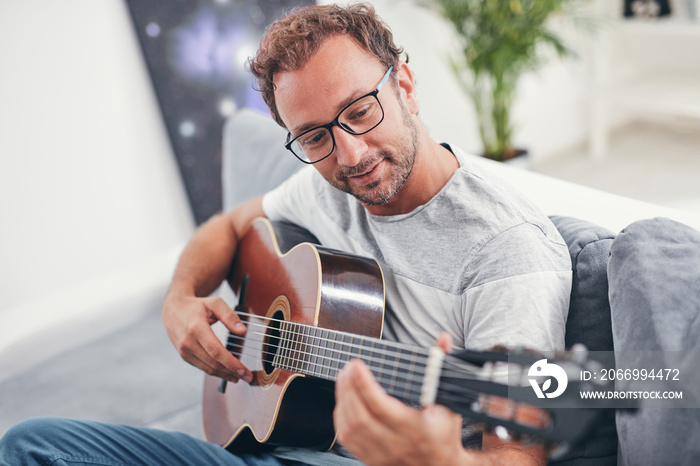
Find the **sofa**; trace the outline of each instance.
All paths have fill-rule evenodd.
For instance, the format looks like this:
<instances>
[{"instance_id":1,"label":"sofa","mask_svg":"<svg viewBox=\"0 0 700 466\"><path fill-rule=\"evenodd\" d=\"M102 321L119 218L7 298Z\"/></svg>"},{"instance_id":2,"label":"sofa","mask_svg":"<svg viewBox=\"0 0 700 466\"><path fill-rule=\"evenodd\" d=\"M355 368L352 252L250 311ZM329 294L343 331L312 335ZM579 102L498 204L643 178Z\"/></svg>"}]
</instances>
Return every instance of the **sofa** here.
<instances>
[{"instance_id":1,"label":"sofa","mask_svg":"<svg viewBox=\"0 0 700 466\"><path fill-rule=\"evenodd\" d=\"M616 349L646 349L643 344L630 348L628 328L644 328L633 337L646 343L666 333L667 321L653 314L653 308L635 315L624 315L616 320L611 317L611 305L636 309L644 308L644 298L681 294L698 281L695 290L700 290L700 217L609 194L474 156L473 161L500 176L528 196L549 216L569 246L573 270L571 303L566 330L566 347L582 342L590 351L612 351ZM660 412L640 410L634 414L606 410L597 426L585 442L556 460L553 464L584 465L691 463L700 453L697 447L678 446L677 438L687 438L688 431L696 440L700 437L697 410L686 410L681 417L684 431L678 431L671 410ZM266 115L245 109L232 116L226 124L223 141L222 175L224 208L229 209L278 185L303 165L282 146L287 133ZM700 309L700 297L687 300L679 306L672 320L678 325L692 326ZM666 292L655 280L658 270L680 270L676 285ZM667 254L669 245L682 237L684 242L681 255ZM631 284L645 283L647 294L629 291ZM652 251L650 259L635 249L641 238L646 250ZM615 274L615 288L610 290L608 273L611 265ZM671 346L665 350L684 349ZM686 361L692 365L692 357Z\"/></svg>"}]
</instances>

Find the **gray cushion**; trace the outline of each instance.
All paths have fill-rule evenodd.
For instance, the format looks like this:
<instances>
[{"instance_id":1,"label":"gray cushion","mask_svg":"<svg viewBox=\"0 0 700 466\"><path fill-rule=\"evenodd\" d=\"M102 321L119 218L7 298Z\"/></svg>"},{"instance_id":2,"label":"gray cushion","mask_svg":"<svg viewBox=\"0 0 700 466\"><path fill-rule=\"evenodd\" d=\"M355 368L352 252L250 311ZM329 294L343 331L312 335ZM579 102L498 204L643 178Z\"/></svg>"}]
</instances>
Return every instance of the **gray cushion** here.
<instances>
[{"instance_id":1,"label":"gray cushion","mask_svg":"<svg viewBox=\"0 0 700 466\"><path fill-rule=\"evenodd\" d=\"M610 280L610 298L618 368L642 368L651 355L661 355L660 350L681 356L663 364L680 370L684 402L696 405L700 399L700 372L697 365L700 360L700 256L700 232L690 227L666 218L657 218L633 223L620 233L613 243L608 268ZM643 408L634 414L618 412L617 419L622 464L697 464L700 452L697 435L700 430L700 409Z\"/></svg>"},{"instance_id":2,"label":"gray cushion","mask_svg":"<svg viewBox=\"0 0 700 466\"><path fill-rule=\"evenodd\" d=\"M614 236L611 231L589 222L570 217L552 216L550 218L567 244L571 258L573 275L570 307L566 327L565 344L568 349L575 343L583 343L590 351L613 351L610 309L608 298L607 265L610 249ZM573 466L594 465L608 465L612 466L617 464L617 436L614 411L607 410L586 443L585 442L552 464Z\"/></svg>"},{"instance_id":3,"label":"gray cushion","mask_svg":"<svg viewBox=\"0 0 700 466\"><path fill-rule=\"evenodd\" d=\"M586 221L570 217L554 216L550 217L568 246L572 263L573 276L570 308L566 328L566 347L570 348L574 343L583 343L591 351L613 351L613 343L608 295L607 264L610 250L615 234L609 230Z\"/></svg>"},{"instance_id":4,"label":"gray cushion","mask_svg":"<svg viewBox=\"0 0 700 466\"><path fill-rule=\"evenodd\" d=\"M223 207L228 210L252 198L265 193L278 186L292 174L305 166L292 153L285 149L284 144L287 132L282 128L269 116L250 109L242 109L231 117L227 122L224 129L222 153L222 173Z\"/></svg>"}]
</instances>

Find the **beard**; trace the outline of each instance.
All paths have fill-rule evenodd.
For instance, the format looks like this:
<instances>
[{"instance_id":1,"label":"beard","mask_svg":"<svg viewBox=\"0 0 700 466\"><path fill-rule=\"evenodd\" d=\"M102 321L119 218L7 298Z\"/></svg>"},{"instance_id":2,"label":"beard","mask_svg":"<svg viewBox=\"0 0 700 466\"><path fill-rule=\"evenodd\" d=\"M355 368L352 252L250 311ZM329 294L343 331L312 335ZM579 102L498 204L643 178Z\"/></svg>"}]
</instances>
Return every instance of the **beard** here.
<instances>
[{"instance_id":1,"label":"beard","mask_svg":"<svg viewBox=\"0 0 700 466\"><path fill-rule=\"evenodd\" d=\"M412 171L418 149L418 128L409 111L402 102L401 109L402 121L407 134L403 139L403 143L396 153L382 150L366 159L356 166L346 168L336 173L334 178L327 180L336 188L353 196L365 205L376 206L385 204L395 197L402 188ZM360 175L368 171L383 160L390 164L391 170L388 178L379 178L361 187L353 187L349 181L350 177Z\"/></svg>"}]
</instances>

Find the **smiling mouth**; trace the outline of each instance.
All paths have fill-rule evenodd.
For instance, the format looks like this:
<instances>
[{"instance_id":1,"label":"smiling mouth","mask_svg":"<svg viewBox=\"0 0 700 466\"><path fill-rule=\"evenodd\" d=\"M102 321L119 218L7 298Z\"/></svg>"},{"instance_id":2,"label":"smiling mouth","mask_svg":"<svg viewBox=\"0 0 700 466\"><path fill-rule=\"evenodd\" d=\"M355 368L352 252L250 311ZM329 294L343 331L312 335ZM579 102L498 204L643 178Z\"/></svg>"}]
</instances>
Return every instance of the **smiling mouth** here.
<instances>
[{"instance_id":1,"label":"smiling mouth","mask_svg":"<svg viewBox=\"0 0 700 466\"><path fill-rule=\"evenodd\" d=\"M365 172L361 174L351 176L352 178L356 178L365 176L371 173L379 164L378 162L377 164L373 166L368 170Z\"/></svg>"},{"instance_id":2,"label":"smiling mouth","mask_svg":"<svg viewBox=\"0 0 700 466\"><path fill-rule=\"evenodd\" d=\"M348 176L348 179L357 184L361 185L365 185L373 181L378 176L379 172L378 167L382 164L384 160L382 159L374 165L368 170L360 174Z\"/></svg>"}]
</instances>

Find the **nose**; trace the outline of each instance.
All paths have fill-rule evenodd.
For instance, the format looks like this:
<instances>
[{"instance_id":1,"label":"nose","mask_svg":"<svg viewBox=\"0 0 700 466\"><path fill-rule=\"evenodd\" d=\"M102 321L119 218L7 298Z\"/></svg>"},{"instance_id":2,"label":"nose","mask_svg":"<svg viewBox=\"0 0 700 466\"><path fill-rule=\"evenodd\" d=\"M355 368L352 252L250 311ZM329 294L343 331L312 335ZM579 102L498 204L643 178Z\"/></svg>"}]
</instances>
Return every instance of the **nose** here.
<instances>
[{"instance_id":1,"label":"nose","mask_svg":"<svg viewBox=\"0 0 700 466\"><path fill-rule=\"evenodd\" d=\"M363 154L367 151L368 147L364 140L364 135L353 135L338 127L333 128L336 148L335 146L334 154L339 164L345 166L356 166L362 159Z\"/></svg>"}]
</instances>

